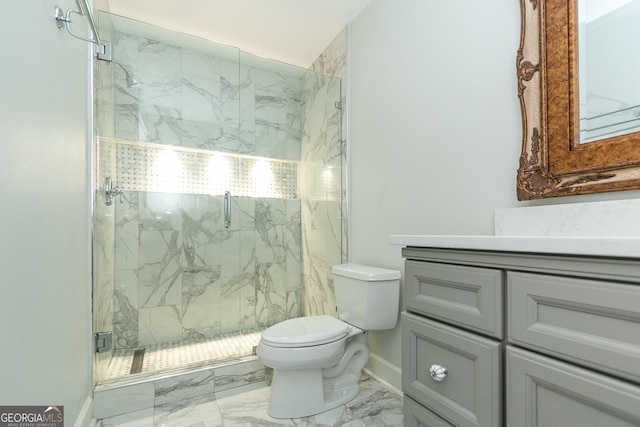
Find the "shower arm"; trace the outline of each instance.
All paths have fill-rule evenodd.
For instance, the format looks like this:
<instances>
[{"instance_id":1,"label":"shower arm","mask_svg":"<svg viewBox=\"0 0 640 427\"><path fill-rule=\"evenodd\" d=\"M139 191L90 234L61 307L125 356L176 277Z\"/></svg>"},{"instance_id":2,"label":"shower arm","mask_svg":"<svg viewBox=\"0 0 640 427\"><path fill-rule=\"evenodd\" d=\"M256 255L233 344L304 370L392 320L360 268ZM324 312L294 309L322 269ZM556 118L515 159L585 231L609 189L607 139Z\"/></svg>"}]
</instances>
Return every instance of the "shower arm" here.
<instances>
[{"instance_id":1,"label":"shower arm","mask_svg":"<svg viewBox=\"0 0 640 427\"><path fill-rule=\"evenodd\" d=\"M107 61L112 61L112 53L111 42L107 41L101 41L90 9L86 0L76 0L77 10L73 9L69 9L64 13L60 7L55 6L54 11L54 15L59 29L66 27L67 32L74 37L80 40L95 44L95 52L97 59ZM92 34L92 38L84 38L74 33L71 29L70 25L72 21L71 16L72 12L81 16L87 16Z\"/></svg>"}]
</instances>

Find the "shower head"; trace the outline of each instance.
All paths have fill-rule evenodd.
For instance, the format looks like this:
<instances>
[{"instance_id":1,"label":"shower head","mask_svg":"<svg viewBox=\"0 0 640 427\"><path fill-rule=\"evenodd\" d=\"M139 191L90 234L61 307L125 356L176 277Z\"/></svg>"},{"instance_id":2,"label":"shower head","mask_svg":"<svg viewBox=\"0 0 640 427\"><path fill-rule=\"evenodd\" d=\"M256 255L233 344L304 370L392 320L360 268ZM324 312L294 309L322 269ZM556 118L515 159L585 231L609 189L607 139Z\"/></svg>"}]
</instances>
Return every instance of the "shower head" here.
<instances>
[{"instance_id":1,"label":"shower head","mask_svg":"<svg viewBox=\"0 0 640 427\"><path fill-rule=\"evenodd\" d=\"M115 63L118 65L122 68L125 73L126 82L128 88L134 88L139 86L140 85L140 81L132 74L130 70L126 68L123 64L116 60L111 59L113 60L109 61Z\"/></svg>"},{"instance_id":2,"label":"shower head","mask_svg":"<svg viewBox=\"0 0 640 427\"><path fill-rule=\"evenodd\" d=\"M127 70L126 72L125 70L126 75L126 79L127 87L132 88L139 87L140 83L131 72Z\"/></svg>"}]
</instances>

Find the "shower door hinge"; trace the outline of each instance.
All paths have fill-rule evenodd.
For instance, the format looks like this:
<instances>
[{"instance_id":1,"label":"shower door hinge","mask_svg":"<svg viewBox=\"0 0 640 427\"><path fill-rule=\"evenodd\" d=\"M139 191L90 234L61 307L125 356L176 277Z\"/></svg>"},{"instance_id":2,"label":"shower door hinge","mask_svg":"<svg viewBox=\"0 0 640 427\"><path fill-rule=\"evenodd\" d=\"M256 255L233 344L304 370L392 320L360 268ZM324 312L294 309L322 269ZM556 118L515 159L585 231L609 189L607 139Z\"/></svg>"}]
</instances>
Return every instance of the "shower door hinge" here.
<instances>
[{"instance_id":1,"label":"shower door hinge","mask_svg":"<svg viewBox=\"0 0 640 427\"><path fill-rule=\"evenodd\" d=\"M111 350L112 344L112 331L106 332L99 332L95 334L95 348L97 353L107 352Z\"/></svg>"},{"instance_id":2,"label":"shower door hinge","mask_svg":"<svg viewBox=\"0 0 640 427\"><path fill-rule=\"evenodd\" d=\"M343 105L341 101L336 101L334 104L334 105L336 109L340 109L340 111L343 107Z\"/></svg>"}]
</instances>

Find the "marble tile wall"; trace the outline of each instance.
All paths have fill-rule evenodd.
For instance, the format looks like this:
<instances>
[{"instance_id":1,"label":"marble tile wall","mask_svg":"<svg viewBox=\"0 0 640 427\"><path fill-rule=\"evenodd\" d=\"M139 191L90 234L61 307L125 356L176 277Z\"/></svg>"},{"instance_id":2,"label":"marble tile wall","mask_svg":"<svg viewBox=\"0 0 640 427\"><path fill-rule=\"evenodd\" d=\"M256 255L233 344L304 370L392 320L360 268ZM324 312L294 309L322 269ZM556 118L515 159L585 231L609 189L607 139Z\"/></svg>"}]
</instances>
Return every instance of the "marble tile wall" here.
<instances>
[{"instance_id":1,"label":"marble tile wall","mask_svg":"<svg viewBox=\"0 0 640 427\"><path fill-rule=\"evenodd\" d=\"M113 46L114 57L130 70L141 83L137 88L127 88L124 70L113 64L115 76L115 123L113 133L109 133L110 123L101 122L102 130L101 135L117 139L196 148L264 157L295 160L300 160L300 113L301 91L299 71L291 66L289 71L264 69L244 62L249 60L248 55L230 47L222 57L115 30Z\"/></svg>"},{"instance_id":2,"label":"marble tile wall","mask_svg":"<svg viewBox=\"0 0 640 427\"><path fill-rule=\"evenodd\" d=\"M336 108L336 101L347 107L344 86L346 74L347 33L346 27L318 58L302 78L303 86L302 115L301 163L299 167L299 182L302 205L303 283L304 288L303 309L305 315L327 314L337 316L331 266L347 262L346 207L346 150L344 110Z\"/></svg>"},{"instance_id":3,"label":"marble tile wall","mask_svg":"<svg viewBox=\"0 0 640 427\"><path fill-rule=\"evenodd\" d=\"M223 227L223 196L126 191L123 204L115 203L115 262L114 329L116 348L130 348L180 340L214 337L227 332L265 327L285 319L299 316L302 296L300 265L300 200L232 197L233 222L229 230Z\"/></svg>"}]
</instances>

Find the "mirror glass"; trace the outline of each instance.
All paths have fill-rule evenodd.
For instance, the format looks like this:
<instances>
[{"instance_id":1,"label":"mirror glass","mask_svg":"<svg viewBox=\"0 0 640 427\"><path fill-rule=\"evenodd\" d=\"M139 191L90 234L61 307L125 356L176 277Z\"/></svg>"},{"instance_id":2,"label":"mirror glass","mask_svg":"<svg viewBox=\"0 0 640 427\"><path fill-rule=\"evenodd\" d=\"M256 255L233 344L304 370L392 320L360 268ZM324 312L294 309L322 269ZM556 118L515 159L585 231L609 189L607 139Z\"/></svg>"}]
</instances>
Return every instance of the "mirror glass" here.
<instances>
[{"instance_id":1,"label":"mirror glass","mask_svg":"<svg viewBox=\"0 0 640 427\"><path fill-rule=\"evenodd\" d=\"M586 143L640 131L640 46L640 0L578 0L578 39L579 79L580 143Z\"/></svg>"}]
</instances>

